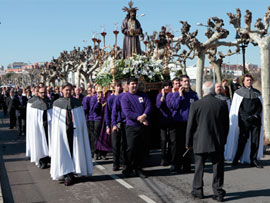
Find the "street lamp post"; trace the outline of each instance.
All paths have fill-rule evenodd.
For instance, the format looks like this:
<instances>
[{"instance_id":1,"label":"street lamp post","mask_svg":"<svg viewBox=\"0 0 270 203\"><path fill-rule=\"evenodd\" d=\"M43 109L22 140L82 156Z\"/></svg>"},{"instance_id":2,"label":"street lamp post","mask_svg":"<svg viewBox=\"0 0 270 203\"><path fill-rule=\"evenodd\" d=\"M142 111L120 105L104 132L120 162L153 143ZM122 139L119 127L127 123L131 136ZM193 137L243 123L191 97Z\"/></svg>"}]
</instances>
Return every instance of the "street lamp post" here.
<instances>
[{"instance_id":1,"label":"street lamp post","mask_svg":"<svg viewBox=\"0 0 270 203\"><path fill-rule=\"evenodd\" d=\"M245 68L245 49L247 48L247 44L244 43L240 45L240 46L242 50L243 64L243 75L246 73Z\"/></svg>"},{"instance_id":2,"label":"street lamp post","mask_svg":"<svg viewBox=\"0 0 270 203\"><path fill-rule=\"evenodd\" d=\"M245 72L246 74L245 65L245 50L248 46L249 41L246 39L249 37L245 36L242 36L242 39L239 35L237 31L236 36L236 40L240 40L240 44L239 46L242 50L243 66L242 71L244 76Z\"/></svg>"}]
</instances>

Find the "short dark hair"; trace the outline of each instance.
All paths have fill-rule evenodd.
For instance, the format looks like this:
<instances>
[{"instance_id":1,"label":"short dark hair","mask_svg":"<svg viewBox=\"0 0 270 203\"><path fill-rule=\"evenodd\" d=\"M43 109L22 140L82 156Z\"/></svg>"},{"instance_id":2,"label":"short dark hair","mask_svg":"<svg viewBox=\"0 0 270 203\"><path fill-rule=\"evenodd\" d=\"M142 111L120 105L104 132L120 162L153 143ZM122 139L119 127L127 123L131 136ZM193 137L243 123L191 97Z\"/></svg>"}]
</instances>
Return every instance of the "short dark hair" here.
<instances>
[{"instance_id":1,"label":"short dark hair","mask_svg":"<svg viewBox=\"0 0 270 203\"><path fill-rule=\"evenodd\" d=\"M64 85L63 83L62 89L63 89L68 86L70 86L73 90L73 87L71 83L65 83Z\"/></svg>"},{"instance_id":2,"label":"short dark hair","mask_svg":"<svg viewBox=\"0 0 270 203\"><path fill-rule=\"evenodd\" d=\"M169 81L164 81L162 84L162 88L164 88L166 86L171 86L171 82Z\"/></svg>"},{"instance_id":3,"label":"short dark hair","mask_svg":"<svg viewBox=\"0 0 270 203\"><path fill-rule=\"evenodd\" d=\"M252 82L254 80L252 75L248 73L244 75L242 79L242 85L244 82L245 78L251 78Z\"/></svg>"},{"instance_id":4,"label":"short dark hair","mask_svg":"<svg viewBox=\"0 0 270 203\"><path fill-rule=\"evenodd\" d=\"M180 77L180 81L181 81L185 78L190 79L188 75L183 75Z\"/></svg>"},{"instance_id":5,"label":"short dark hair","mask_svg":"<svg viewBox=\"0 0 270 203\"><path fill-rule=\"evenodd\" d=\"M115 84L115 86L121 86L121 81L116 81Z\"/></svg>"},{"instance_id":6,"label":"short dark hair","mask_svg":"<svg viewBox=\"0 0 270 203\"><path fill-rule=\"evenodd\" d=\"M128 80L127 84L130 84L130 82L134 82L138 83L138 79L134 77L130 77Z\"/></svg>"},{"instance_id":7,"label":"short dark hair","mask_svg":"<svg viewBox=\"0 0 270 203\"><path fill-rule=\"evenodd\" d=\"M173 78L172 83L173 85L174 81L180 81L179 77L174 77L176 78Z\"/></svg>"}]
</instances>

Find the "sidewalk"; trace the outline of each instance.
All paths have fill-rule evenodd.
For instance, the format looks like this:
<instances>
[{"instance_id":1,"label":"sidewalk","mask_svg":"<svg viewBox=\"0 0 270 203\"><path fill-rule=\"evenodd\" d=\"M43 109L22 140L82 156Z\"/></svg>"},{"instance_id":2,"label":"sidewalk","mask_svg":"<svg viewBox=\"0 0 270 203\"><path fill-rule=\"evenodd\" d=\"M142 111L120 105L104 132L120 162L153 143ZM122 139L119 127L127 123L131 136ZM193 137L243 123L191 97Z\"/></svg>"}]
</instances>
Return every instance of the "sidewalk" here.
<instances>
[{"instance_id":1,"label":"sidewalk","mask_svg":"<svg viewBox=\"0 0 270 203\"><path fill-rule=\"evenodd\" d=\"M13 199L8 177L5 165L3 158L3 155L6 151L8 147L6 147L12 143L10 143L6 142L5 137L6 136L3 136L8 134L11 138L11 135L14 139L18 139L18 135L16 129L10 130L9 127L9 117L7 116L3 116L3 112L4 111L0 110L0 185L1 183L0 192L0 203L5 202L5 203L14 202Z\"/></svg>"}]
</instances>

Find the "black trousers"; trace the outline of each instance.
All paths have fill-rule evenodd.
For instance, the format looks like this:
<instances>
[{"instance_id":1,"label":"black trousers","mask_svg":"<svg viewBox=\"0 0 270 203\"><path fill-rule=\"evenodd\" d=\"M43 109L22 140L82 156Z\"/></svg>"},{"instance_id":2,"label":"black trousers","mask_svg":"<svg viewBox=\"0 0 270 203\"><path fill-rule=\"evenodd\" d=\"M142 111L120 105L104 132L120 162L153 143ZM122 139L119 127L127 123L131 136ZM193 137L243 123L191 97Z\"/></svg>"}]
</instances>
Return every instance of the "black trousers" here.
<instances>
[{"instance_id":1,"label":"black trousers","mask_svg":"<svg viewBox=\"0 0 270 203\"><path fill-rule=\"evenodd\" d=\"M25 133L23 134L26 135L26 120L21 114L16 112L16 120L17 130L19 130L19 134Z\"/></svg>"},{"instance_id":2,"label":"black trousers","mask_svg":"<svg viewBox=\"0 0 270 203\"><path fill-rule=\"evenodd\" d=\"M176 123L170 128L169 133L170 140L171 160L171 164L174 165L179 168L183 167L183 170L189 170L191 166L191 153L187 153L184 158L181 156L185 153L186 149L185 142L186 144L186 133L187 123L185 122L180 122Z\"/></svg>"},{"instance_id":3,"label":"black trousers","mask_svg":"<svg viewBox=\"0 0 270 203\"><path fill-rule=\"evenodd\" d=\"M171 148L170 144L171 146L170 139L170 128L168 127L161 127L160 130L161 145L161 149L162 159L165 160L169 161L170 163L171 159L171 153L170 146Z\"/></svg>"},{"instance_id":4,"label":"black trousers","mask_svg":"<svg viewBox=\"0 0 270 203\"><path fill-rule=\"evenodd\" d=\"M113 165L116 166L122 165L125 166L126 164L126 153L127 145L126 134L125 127L126 129L125 123L121 123L117 124L119 125L118 131L113 132L112 135L112 141L113 159Z\"/></svg>"},{"instance_id":5,"label":"black trousers","mask_svg":"<svg viewBox=\"0 0 270 203\"><path fill-rule=\"evenodd\" d=\"M94 130L92 136L93 136L92 139L93 147L92 151L95 153L98 153L96 149L97 140L98 140L100 133L102 125L102 123L99 119L99 121L94 121Z\"/></svg>"},{"instance_id":6,"label":"black trousers","mask_svg":"<svg viewBox=\"0 0 270 203\"><path fill-rule=\"evenodd\" d=\"M6 102L2 102L2 106L4 115L7 115L7 107L5 103Z\"/></svg>"},{"instance_id":7,"label":"black trousers","mask_svg":"<svg viewBox=\"0 0 270 203\"><path fill-rule=\"evenodd\" d=\"M95 152L94 137L94 121L88 121L87 123L88 129L88 133L90 144L92 156L92 158Z\"/></svg>"},{"instance_id":8,"label":"black trousers","mask_svg":"<svg viewBox=\"0 0 270 203\"><path fill-rule=\"evenodd\" d=\"M179 126L175 124L170 128L169 129L169 138L171 154L171 161L170 159L171 164L176 166L180 164L179 156L176 155L179 154L177 150L180 147L177 147L178 142L179 144L178 138L179 140L179 136L177 136L179 131Z\"/></svg>"},{"instance_id":9,"label":"black trousers","mask_svg":"<svg viewBox=\"0 0 270 203\"><path fill-rule=\"evenodd\" d=\"M224 181L224 155L222 149L221 152L204 153L198 154L194 154L195 166L195 170L193 182L193 191L194 193L199 195L203 194L203 185L204 187L203 180L205 162L210 155L211 159L213 168L213 178L212 187L214 195L219 196L220 196L224 195L224 191L222 189Z\"/></svg>"},{"instance_id":10,"label":"black trousers","mask_svg":"<svg viewBox=\"0 0 270 203\"><path fill-rule=\"evenodd\" d=\"M180 166L184 167L183 168L183 170L190 170L191 168L191 164L192 156L191 158L192 153L186 153L184 157L183 156L183 155L186 151L186 136L187 122L180 122L178 123L179 127L178 128L179 132L178 137L179 135L179 140L178 138L179 144L176 146L179 146L179 152Z\"/></svg>"},{"instance_id":11,"label":"black trousers","mask_svg":"<svg viewBox=\"0 0 270 203\"><path fill-rule=\"evenodd\" d=\"M16 115L15 111L11 111L9 112L10 120L10 126L11 128L16 127Z\"/></svg>"},{"instance_id":12,"label":"black trousers","mask_svg":"<svg viewBox=\"0 0 270 203\"><path fill-rule=\"evenodd\" d=\"M129 170L131 170L136 169L134 170L142 169L144 159L146 155L146 145L145 126L126 126L126 130L127 148L126 152L127 154L127 169Z\"/></svg>"},{"instance_id":13,"label":"black trousers","mask_svg":"<svg viewBox=\"0 0 270 203\"><path fill-rule=\"evenodd\" d=\"M238 142L238 146L236 154L234 160L234 162L238 161L241 157L245 148L246 143L250 135L251 135L251 146L250 159L251 163L252 161L257 159L258 151L259 147L260 135L260 131L261 127L259 126L251 126L249 127L239 126L240 130Z\"/></svg>"}]
</instances>

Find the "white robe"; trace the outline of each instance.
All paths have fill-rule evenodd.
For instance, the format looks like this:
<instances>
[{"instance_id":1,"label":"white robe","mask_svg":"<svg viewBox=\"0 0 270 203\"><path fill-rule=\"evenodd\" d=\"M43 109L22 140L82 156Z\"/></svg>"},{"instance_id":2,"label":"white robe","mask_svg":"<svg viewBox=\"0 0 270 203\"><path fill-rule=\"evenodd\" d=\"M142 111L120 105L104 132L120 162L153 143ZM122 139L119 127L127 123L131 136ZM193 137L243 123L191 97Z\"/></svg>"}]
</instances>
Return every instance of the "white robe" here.
<instances>
[{"instance_id":1,"label":"white robe","mask_svg":"<svg viewBox=\"0 0 270 203\"><path fill-rule=\"evenodd\" d=\"M31 130L32 130L31 141L30 160L31 162L35 162L36 165L38 165L40 159L45 157L50 156L50 151L48 147L49 146L50 146L51 135L52 115L52 109L48 109L47 111L48 129L48 144L47 141L45 131L43 124L43 115L44 111L39 109L32 108L32 115L31 113L32 120L32 124L33 126Z\"/></svg>"},{"instance_id":2,"label":"white robe","mask_svg":"<svg viewBox=\"0 0 270 203\"><path fill-rule=\"evenodd\" d=\"M227 143L225 146L225 150L224 157L225 155L225 160L229 161L233 161L234 158L236 154L238 146L239 133L238 118L238 114L240 105L243 99L244 98L236 93L235 92L232 102L230 113L230 126L229 133L227 139ZM242 163L247 162L245 163L250 163L250 149L251 139L249 135L249 139L248 139L243 153L240 159L241 164ZM258 161L263 155L263 145L264 141L263 126L263 113L261 117L262 119L262 124L260 134L259 148L257 157ZM260 99L262 101L261 96Z\"/></svg>"},{"instance_id":3,"label":"white robe","mask_svg":"<svg viewBox=\"0 0 270 203\"><path fill-rule=\"evenodd\" d=\"M31 149L31 147L32 143L31 145L33 131L32 128L34 127L32 117L33 119L33 112L31 107L32 103L27 103L26 119L27 123L26 121L26 156L29 157L30 157Z\"/></svg>"},{"instance_id":4,"label":"white robe","mask_svg":"<svg viewBox=\"0 0 270 203\"><path fill-rule=\"evenodd\" d=\"M67 174L72 173L76 174L80 176L88 176L92 175L93 166L91 153L88 134L86 122L83 109L82 107L79 107L72 109L73 121L74 127L73 150L73 157L71 157L66 131L66 109L62 109L54 106L53 108L52 125L52 131L51 154L51 169L50 173L53 180L59 180L62 176Z\"/></svg>"}]
</instances>

